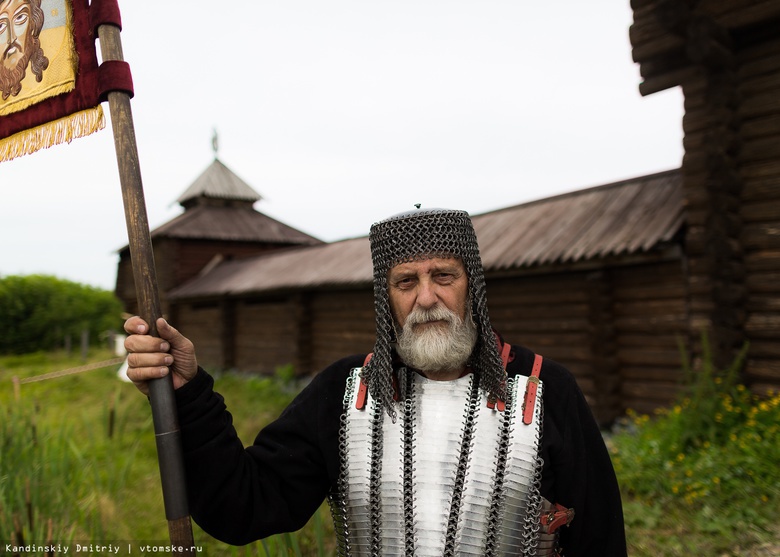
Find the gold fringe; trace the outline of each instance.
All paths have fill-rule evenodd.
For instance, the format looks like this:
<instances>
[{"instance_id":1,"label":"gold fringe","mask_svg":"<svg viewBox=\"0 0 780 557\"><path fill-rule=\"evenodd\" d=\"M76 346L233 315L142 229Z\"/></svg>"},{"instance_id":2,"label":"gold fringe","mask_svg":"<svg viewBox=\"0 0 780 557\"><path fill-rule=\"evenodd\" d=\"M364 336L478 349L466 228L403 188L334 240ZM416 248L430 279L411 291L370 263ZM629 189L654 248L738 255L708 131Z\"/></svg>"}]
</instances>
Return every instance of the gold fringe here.
<instances>
[{"instance_id":1,"label":"gold fringe","mask_svg":"<svg viewBox=\"0 0 780 557\"><path fill-rule=\"evenodd\" d=\"M21 156L29 154L45 148L64 143L70 143L73 139L87 136L100 130L105 127L105 120L102 105L75 113L30 129L24 130L6 138L0 139L0 162L8 161Z\"/></svg>"}]
</instances>

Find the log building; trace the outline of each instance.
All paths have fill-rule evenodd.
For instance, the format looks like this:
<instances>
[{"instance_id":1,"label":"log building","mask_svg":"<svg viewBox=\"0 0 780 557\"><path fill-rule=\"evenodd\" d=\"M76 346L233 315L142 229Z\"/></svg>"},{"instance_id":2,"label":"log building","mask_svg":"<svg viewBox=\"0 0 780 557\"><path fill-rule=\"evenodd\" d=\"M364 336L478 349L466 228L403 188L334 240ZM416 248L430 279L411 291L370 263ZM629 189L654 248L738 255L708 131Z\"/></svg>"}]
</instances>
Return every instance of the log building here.
<instances>
[{"instance_id":1,"label":"log building","mask_svg":"<svg viewBox=\"0 0 780 557\"><path fill-rule=\"evenodd\" d=\"M321 241L253 209L254 204L262 197L220 161L216 158L177 200L184 209L183 213L151 232L161 306L164 315L170 315L168 292L222 261L237 259L298 245L318 245ZM120 249L115 293L129 313L137 314L138 310L129 246Z\"/></svg>"},{"instance_id":2,"label":"log building","mask_svg":"<svg viewBox=\"0 0 780 557\"><path fill-rule=\"evenodd\" d=\"M507 337L564 364L574 372L599 421L606 424L629 408L644 412L669 403L678 390L681 377L680 342L696 359L702 332L708 332L718 366L729 365L747 340L750 344L743 377L747 384L758 393L780 388L780 32L780 0L631 0L635 18L629 34L643 80L638 89L644 95L681 85L685 98L685 153L682 168L494 211L473 217L486 271L491 321ZM366 236L328 244L295 235L283 249L242 258L219 255L226 245L210 244L213 250L175 278L166 278L166 313L197 346L200 361L207 367L267 374L290 362L299 374L312 374L343 355L371 350L375 338L370 253ZM165 236L177 227L170 223L157 230L154 239L158 267L179 256L161 246L182 238ZM132 300L121 261L117 287L129 308Z\"/></svg>"},{"instance_id":3,"label":"log building","mask_svg":"<svg viewBox=\"0 0 780 557\"><path fill-rule=\"evenodd\" d=\"M685 154L681 171L688 228L683 245L687 260L685 280L692 336L702 329L709 329L717 364L728 365L746 340L750 345L744 379L756 390L765 390L780 385L780 0L631 0L635 20L630 30L634 61L638 62L643 81L639 91L644 95L681 85L686 101L683 122Z\"/></svg>"},{"instance_id":4,"label":"log building","mask_svg":"<svg viewBox=\"0 0 780 557\"><path fill-rule=\"evenodd\" d=\"M506 336L570 367L602 421L608 422L627 406L644 410L668 402L679 376L680 358L676 338L687 331L682 242L685 229L679 170L592 188L473 217L486 273L491 321ZM372 350L375 332L370 247L366 236L317 246L295 248L221 264L170 292L172 316L180 330L196 343L200 361L208 367L269 374L279 366L292 363L298 373L313 373L342 356Z\"/></svg>"}]
</instances>

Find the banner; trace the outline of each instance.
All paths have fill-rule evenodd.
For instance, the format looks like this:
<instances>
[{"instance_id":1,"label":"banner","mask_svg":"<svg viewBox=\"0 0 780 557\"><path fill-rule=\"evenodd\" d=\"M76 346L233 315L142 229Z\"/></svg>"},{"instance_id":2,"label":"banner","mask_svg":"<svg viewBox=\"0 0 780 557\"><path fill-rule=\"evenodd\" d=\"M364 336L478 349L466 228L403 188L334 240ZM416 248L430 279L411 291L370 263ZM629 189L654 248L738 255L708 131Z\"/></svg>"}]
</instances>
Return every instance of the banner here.
<instances>
[{"instance_id":1,"label":"banner","mask_svg":"<svg viewBox=\"0 0 780 557\"><path fill-rule=\"evenodd\" d=\"M132 95L132 82L127 64L119 62L98 65L95 47L96 31L99 25L109 23L121 27L116 1L78 0L0 0L0 162L93 133L105 127L105 120L100 103L110 90L123 90Z\"/></svg>"}]
</instances>

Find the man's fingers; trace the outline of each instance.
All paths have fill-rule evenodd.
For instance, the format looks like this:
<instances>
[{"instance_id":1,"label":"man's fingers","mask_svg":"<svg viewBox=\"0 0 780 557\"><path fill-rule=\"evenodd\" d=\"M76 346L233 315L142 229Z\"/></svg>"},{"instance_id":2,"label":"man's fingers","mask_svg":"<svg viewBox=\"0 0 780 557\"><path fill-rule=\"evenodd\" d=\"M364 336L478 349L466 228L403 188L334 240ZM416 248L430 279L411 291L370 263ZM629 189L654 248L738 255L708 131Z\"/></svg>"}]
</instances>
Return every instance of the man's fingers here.
<instances>
[{"instance_id":1,"label":"man's fingers","mask_svg":"<svg viewBox=\"0 0 780 557\"><path fill-rule=\"evenodd\" d=\"M125 341L125 348L130 353L157 353L168 352L170 349L170 343L167 341L160 338L143 335L130 335Z\"/></svg>"},{"instance_id":2,"label":"man's fingers","mask_svg":"<svg viewBox=\"0 0 780 557\"><path fill-rule=\"evenodd\" d=\"M148 324L139 316L133 316L125 321L124 326L125 331L130 335L139 334L146 334L149 330Z\"/></svg>"},{"instance_id":3,"label":"man's fingers","mask_svg":"<svg viewBox=\"0 0 780 557\"><path fill-rule=\"evenodd\" d=\"M128 367L127 373L127 377L137 385L153 379L157 379L166 376L169 372L169 368L164 366L160 367L157 366L153 367Z\"/></svg>"},{"instance_id":4,"label":"man's fingers","mask_svg":"<svg viewBox=\"0 0 780 557\"><path fill-rule=\"evenodd\" d=\"M185 338L177 329L172 326L163 318L158 318L157 322L156 322L159 335L170 342L173 347L179 346Z\"/></svg>"},{"instance_id":5,"label":"man's fingers","mask_svg":"<svg viewBox=\"0 0 780 557\"><path fill-rule=\"evenodd\" d=\"M173 364L173 358L170 354L164 353L130 353L127 360L129 368L145 368L169 366Z\"/></svg>"}]
</instances>

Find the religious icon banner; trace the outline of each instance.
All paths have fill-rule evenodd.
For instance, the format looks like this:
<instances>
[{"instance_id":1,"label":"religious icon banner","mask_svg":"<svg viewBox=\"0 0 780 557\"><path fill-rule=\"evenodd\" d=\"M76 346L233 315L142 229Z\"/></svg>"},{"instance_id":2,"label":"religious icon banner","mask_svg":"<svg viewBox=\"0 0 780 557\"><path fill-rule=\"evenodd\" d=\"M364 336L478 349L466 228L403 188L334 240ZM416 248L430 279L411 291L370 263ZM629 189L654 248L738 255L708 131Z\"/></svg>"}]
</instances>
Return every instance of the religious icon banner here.
<instances>
[{"instance_id":1,"label":"religious icon banner","mask_svg":"<svg viewBox=\"0 0 780 557\"><path fill-rule=\"evenodd\" d=\"M121 27L116 0L54 0L0 0L0 162L96 132L106 126L101 103L108 91L120 89L132 95L132 84L128 67L123 61L98 65L95 43L97 27L108 22Z\"/></svg>"}]
</instances>

